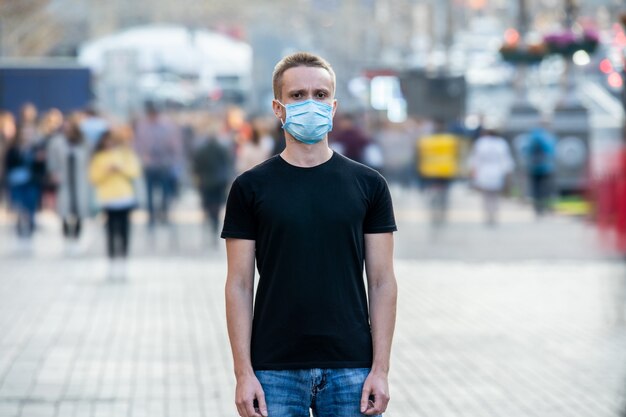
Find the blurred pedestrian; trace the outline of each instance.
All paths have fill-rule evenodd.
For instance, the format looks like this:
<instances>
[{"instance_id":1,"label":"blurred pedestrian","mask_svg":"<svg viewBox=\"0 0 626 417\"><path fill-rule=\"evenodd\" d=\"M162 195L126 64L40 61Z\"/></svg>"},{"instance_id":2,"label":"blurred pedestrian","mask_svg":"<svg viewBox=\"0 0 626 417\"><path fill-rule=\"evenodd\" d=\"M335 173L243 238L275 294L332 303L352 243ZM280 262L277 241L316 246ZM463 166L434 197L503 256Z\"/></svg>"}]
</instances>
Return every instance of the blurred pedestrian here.
<instances>
[{"instance_id":1,"label":"blurred pedestrian","mask_svg":"<svg viewBox=\"0 0 626 417\"><path fill-rule=\"evenodd\" d=\"M0 111L0 205L6 202L7 198L6 191L7 193L5 162L6 154L16 137L17 130L15 120L11 112L5 111Z\"/></svg>"},{"instance_id":2,"label":"blurred pedestrian","mask_svg":"<svg viewBox=\"0 0 626 417\"><path fill-rule=\"evenodd\" d=\"M449 191L452 183L459 173L460 146L459 138L455 135L446 131L445 124L442 120L434 120L434 133L430 134L418 139L416 146L417 169L423 189L427 192L431 211L431 221L433 226L442 226L445 222L449 204Z\"/></svg>"},{"instance_id":3,"label":"blurred pedestrian","mask_svg":"<svg viewBox=\"0 0 626 417\"><path fill-rule=\"evenodd\" d=\"M176 115L175 123L179 126L181 133L183 152L185 162L192 160L195 150L196 140L198 135L196 131L196 127L200 118L206 117L206 114L198 114L186 112L181 112Z\"/></svg>"},{"instance_id":4,"label":"blurred pedestrian","mask_svg":"<svg viewBox=\"0 0 626 417\"><path fill-rule=\"evenodd\" d=\"M95 148L102 134L109 129L109 122L101 116L94 105L90 105L84 111L84 117L81 118L80 123L80 129L85 142L91 151Z\"/></svg>"},{"instance_id":5,"label":"blurred pedestrian","mask_svg":"<svg viewBox=\"0 0 626 417\"><path fill-rule=\"evenodd\" d=\"M180 129L164 115L160 113L155 103L147 102L145 107L146 115L137 122L135 137L135 146L143 167L143 172L145 181L148 210L148 224L151 229L158 223L169 224L169 210L176 191L178 181L184 164L183 147Z\"/></svg>"},{"instance_id":6,"label":"blurred pedestrian","mask_svg":"<svg viewBox=\"0 0 626 417\"><path fill-rule=\"evenodd\" d=\"M17 134L26 143L34 144L39 135L37 123L38 117L38 111L36 106L31 103L26 103L21 107L19 117L18 119Z\"/></svg>"},{"instance_id":7,"label":"blurred pedestrian","mask_svg":"<svg viewBox=\"0 0 626 417\"><path fill-rule=\"evenodd\" d=\"M67 249L72 255L79 250L79 241L84 219L90 215L90 201L91 189L88 176L91 148L89 144L85 139L80 128L80 117L74 113L65 124L64 131L50 140L47 157L48 175L57 188L57 212L62 221L63 233L67 243Z\"/></svg>"},{"instance_id":8,"label":"blurred pedestrian","mask_svg":"<svg viewBox=\"0 0 626 417\"><path fill-rule=\"evenodd\" d=\"M39 129L38 148L41 153L41 157L46 163L46 169L42 181L41 200L40 207L43 209L54 209L56 202L57 186L50 173L47 165L49 148L53 139L62 134L63 118L63 114L57 109L54 108L47 111L42 117L39 124Z\"/></svg>"},{"instance_id":9,"label":"blurred pedestrian","mask_svg":"<svg viewBox=\"0 0 626 417\"><path fill-rule=\"evenodd\" d=\"M23 143L28 143L34 157L31 167L33 182L38 187L37 198L37 204L36 211L42 207L41 200L47 177L46 170L46 143L42 138L39 122L39 114L35 105L31 103L25 103L21 109L19 123L17 129L17 135Z\"/></svg>"},{"instance_id":10,"label":"blurred pedestrian","mask_svg":"<svg viewBox=\"0 0 626 417\"><path fill-rule=\"evenodd\" d=\"M544 127L537 127L530 131L523 146L523 151L525 159L533 204L536 215L539 217L545 214L550 208L550 202L553 192L552 185L555 168L556 144L556 140L552 134Z\"/></svg>"},{"instance_id":11,"label":"blurred pedestrian","mask_svg":"<svg viewBox=\"0 0 626 417\"><path fill-rule=\"evenodd\" d=\"M271 135L269 127L266 120L259 118L255 118L252 123L252 134L250 139L240 144L237 150L236 169L237 173L240 174L248 170L268 159L272 154L274 147L274 140Z\"/></svg>"},{"instance_id":12,"label":"blurred pedestrian","mask_svg":"<svg viewBox=\"0 0 626 417\"><path fill-rule=\"evenodd\" d=\"M362 128L358 126L356 119L356 114L347 112L349 113L341 113L337 115L336 130L329 135L330 141L330 145L332 149L353 160L360 163L366 163L366 150L371 143L371 139L366 135Z\"/></svg>"},{"instance_id":13,"label":"blurred pedestrian","mask_svg":"<svg viewBox=\"0 0 626 417\"><path fill-rule=\"evenodd\" d=\"M486 224L491 225L495 225L497 217L499 198L507 183L507 178L513 170L514 164L509 147L505 139L496 134L494 130L483 128L472 148L469 159L470 175L473 186L479 190L483 196L485 219Z\"/></svg>"},{"instance_id":14,"label":"blurred pedestrian","mask_svg":"<svg viewBox=\"0 0 626 417\"><path fill-rule=\"evenodd\" d=\"M42 136L41 127L39 123L39 114L35 105L31 103L26 103L21 107L19 122L17 128L17 135L20 141L29 147L33 156L33 160L31 166L32 182L37 188L37 194L36 211L42 208L42 198L44 189L47 184L46 159L46 148L47 144L45 140Z\"/></svg>"},{"instance_id":15,"label":"blurred pedestrian","mask_svg":"<svg viewBox=\"0 0 626 417\"><path fill-rule=\"evenodd\" d=\"M467 133L466 134L472 144L474 144L477 139L481 136L483 132L486 128L485 125L486 117L484 113L480 113L471 117L475 120L475 125L467 129Z\"/></svg>"},{"instance_id":16,"label":"blurred pedestrian","mask_svg":"<svg viewBox=\"0 0 626 417\"><path fill-rule=\"evenodd\" d=\"M30 123L32 114L27 114L28 123L18 127L16 139L12 142L5 155L5 162L6 180L10 197L11 206L16 212L16 230L22 244L28 246L36 227L35 222L35 215L39 205L42 181L45 174L45 163L42 159L42 154L36 142L36 131ZM31 111L27 109L27 113Z\"/></svg>"},{"instance_id":17,"label":"blurred pedestrian","mask_svg":"<svg viewBox=\"0 0 626 417\"><path fill-rule=\"evenodd\" d=\"M204 216L210 227L212 246L217 246L218 236L219 215L225 203L227 187L233 178L234 168L233 154L229 145L223 143L218 139L217 130L207 125L203 130L198 147L193 156L193 171L197 188L200 195Z\"/></svg>"},{"instance_id":18,"label":"blurred pedestrian","mask_svg":"<svg viewBox=\"0 0 626 417\"><path fill-rule=\"evenodd\" d=\"M246 113L242 108L233 105L228 107L225 113L223 131L219 134L229 136L234 146L238 146L250 139L252 135L252 126L246 121Z\"/></svg>"},{"instance_id":19,"label":"blurred pedestrian","mask_svg":"<svg viewBox=\"0 0 626 417\"><path fill-rule=\"evenodd\" d=\"M226 288L227 320L237 382L236 401L239 414L246 417L308 415L311 409L317 417L379 415L385 411L389 399L387 378L391 343L395 321L396 285L393 269L393 233L396 229L390 194L384 178L378 173L331 150L327 144L337 103L335 99L335 75L329 64L320 57L306 53L297 53L286 57L275 66L273 80L274 92L273 111L283 124L286 140L286 150L239 176L234 182L229 193L222 237L227 239L228 272ZM253 309L255 259L259 273L258 289ZM369 292L364 287L363 264L366 268Z\"/></svg>"},{"instance_id":20,"label":"blurred pedestrian","mask_svg":"<svg viewBox=\"0 0 626 417\"><path fill-rule=\"evenodd\" d=\"M126 261L128 254L131 227L130 220L130 215L137 203L137 199L134 188L134 181L140 174L140 163L135 153L131 148L116 131L109 130L104 133L94 151L89 168L90 181L94 185L99 205L104 211L106 215L106 223L107 251L110 262L110 278L125 278Z\"/></svg>"},{"instance_id":21,"label":"blurred pedestrian","mask_svg":"<svg viewBox=\"0 0 626 417\"><path fill-rule=\"evenodd\" d=\"M147 101L145 108L146 116L137 122L135 141L135 146L143 167L145 180L147 205L149 218L148 224L151 229L158 223L169 224L169 212L171 203L174 197L184 164L183 146L180 128L159 112L155 104Z\"/></svg>"},{"instance_id":22,"label":"blurred pedestrian","mask_svg":"<svg viewBox=\"0 0 626 417\"><path fill-rule=\"evenodd\" d=\"M408 122L400 123L395 123L388 120L384 120L380 129L376 135L378 144L380 144L383 158L383 173L387 181L407 187L411 186L414 181L415 173L413 157L414 153L415 131Z\"/></svg>"}]
</instances>

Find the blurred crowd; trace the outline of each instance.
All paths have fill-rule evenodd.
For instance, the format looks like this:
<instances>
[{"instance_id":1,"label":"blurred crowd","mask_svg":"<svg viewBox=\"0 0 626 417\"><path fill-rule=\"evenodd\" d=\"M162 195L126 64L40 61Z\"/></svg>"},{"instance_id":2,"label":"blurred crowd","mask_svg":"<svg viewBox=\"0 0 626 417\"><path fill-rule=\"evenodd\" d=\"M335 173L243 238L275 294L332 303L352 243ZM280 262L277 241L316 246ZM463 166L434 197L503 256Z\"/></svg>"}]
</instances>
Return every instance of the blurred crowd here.
<instances>
[{"instance_id":1,"label":"blurred crowd","mask_svg":"<svg viewBox=\"0 0 626 417\"><path fill-rule=\"evenodd\" d=\"M171 206L182 190L196 190L214 245L217 241L220 217L231 181L239 174L281 152L285 146L280 122L271 115L248 116L240 107L227 107L220 113L163 111L152 102L147 102L142 115L128 123L118 123L90 108L68 114L52 108L41 115L33 104L25 104L18 115L0 110L0 204L12 211L18 240L26 247L37 229L36 213L41 210L55 211L62 223L62 232L70 246L80 238L84 220L102 212L106 216L107 253L112 260L127 257L131 212L140 207L147 211L147 228L169 223ZM511 175L519 164L508 142L495 131L479 124L473 130L441 121L411 118L400 123L374 119L370 114L345 112L336 114L333 131L329 135L330 146L337 152L380 171L388 181L404 187L420 186L433 206L433 224L444 223L450 185L457 179L469 179L473 187L484 195L486 224L496 224L498 199L511 186ZM529 133L524 153L529 185L536 202L535 207L539 215L547 209L546 202L550 195L550 176L553 169L554 140L545 129L537 128Z\"/></svg>"},{"instance_id":2,"label":"blurred crowd","mask_svg":"<svg viewBox=\"0 0 626 417\"><path fill-rule=\"evenodd\" d=\"M183 188L191 186L197 189L207 221L211 226L213 237L217 237L220 210L225 202L228 185L236 175L263 161L284 148L284 137L277 135L276 122L263 117L247 118L241 109L234 107L227 109L222 115L179 113L165 114L154 103L148 102L141 117L126 124L116 122L92 109L64 114L53 108L40 115L33 104L25 104L18 115L0 110L0 203L14 214L16 235L25 247L37 229L36 212L47 209L57 213L62 222L64 235L70 245L79 239L84 220L100 212L106 214L107 250L112 259L123 258L127 255L131 212L141 206L147 210L149 228L169 223L171 205Z\"/></svg>"}]
</instances>

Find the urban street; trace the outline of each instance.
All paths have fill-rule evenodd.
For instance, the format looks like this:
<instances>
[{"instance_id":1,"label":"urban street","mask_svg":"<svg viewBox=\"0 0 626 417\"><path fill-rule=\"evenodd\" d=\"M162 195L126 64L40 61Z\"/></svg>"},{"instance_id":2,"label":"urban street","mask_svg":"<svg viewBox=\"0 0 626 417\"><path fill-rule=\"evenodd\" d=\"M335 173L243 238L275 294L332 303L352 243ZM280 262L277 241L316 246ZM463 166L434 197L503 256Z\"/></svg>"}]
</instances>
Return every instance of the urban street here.
<instances>
[{"instance_id":1,"label":"urban street","mask_svg":"<svg viewBox=\"0 0 626 417\"><path fill-rule=\"evenodd\" d=\"M527 205L517 201L504 201L498 227L484 226L478 197L461 184L453 189L448 223L436 231L430 226L423 196L416 191L393 187L399 231L396 235L396 273L399 286L399 304L390 378L391 400L386 416L524 416L620 416L626 407L626 326L623 317L626 300L626 264L617 256L602 248L597 230L584 219L554 214L537 221ZM212 248L193 208L193 196L189 196L177 205L176 226L148 233L140 215L136 220L127 280L109 280L98 219L89 224L80 255L64 249L58 222L51 216L40 215L40 228L30 253L11 245L13 232L8 225L2 226L2 257L0 263L0 415L4 417L235 416L233 372L225 323L223 291L226 271L223 242Z\"/></svg>"}]
</instances>

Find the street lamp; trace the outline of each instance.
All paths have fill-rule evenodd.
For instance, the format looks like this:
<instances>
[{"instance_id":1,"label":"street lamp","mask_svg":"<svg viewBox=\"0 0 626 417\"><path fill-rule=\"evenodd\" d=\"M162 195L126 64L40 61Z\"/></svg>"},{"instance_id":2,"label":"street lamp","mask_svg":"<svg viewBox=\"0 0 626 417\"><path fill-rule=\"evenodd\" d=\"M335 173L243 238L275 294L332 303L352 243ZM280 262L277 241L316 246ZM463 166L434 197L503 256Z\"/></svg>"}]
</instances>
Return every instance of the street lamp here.
<instances>
[{"instance_id":1,"label":"street lamp","mask_svg":"<svg viewBox=\"0 0 626 417\"><path fill-rule=\"evenodd\" d=\"M529 17L528 13L527 0L518 0L518 30L521 38L523 39L527 34L529 27Z\"/></svg>"}]
</instances>

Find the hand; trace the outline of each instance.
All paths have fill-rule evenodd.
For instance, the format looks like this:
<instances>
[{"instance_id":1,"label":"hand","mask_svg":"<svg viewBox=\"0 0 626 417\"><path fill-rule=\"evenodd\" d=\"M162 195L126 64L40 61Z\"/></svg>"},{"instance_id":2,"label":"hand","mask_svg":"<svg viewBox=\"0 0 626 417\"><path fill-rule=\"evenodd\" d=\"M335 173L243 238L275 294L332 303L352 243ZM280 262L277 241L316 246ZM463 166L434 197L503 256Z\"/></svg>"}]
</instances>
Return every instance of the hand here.
<instances>
[{"instance_id":1,"label":"hand","mask_svg":"<svg viewBox=\"0 0 626 417\"><path fill-rule=\"evenodd\" d=\"M266 417L268 416L264 393L261 385L255 375L248 375L237 378L236 393L236 404L238 412L241 417Z\"/></svg>"},{"instance_id":2,"label":"hand","mask_svg":"<svg viewBox=\"0 0 626 417\"><path fill-rule=\"evenodd\" d=\"M390 399L387 376L386 374L380 373L370 372L364 383L361 400L361 413L368 415L375 415L382 414L386 409Z\"/></svg>"}]
</instances>

